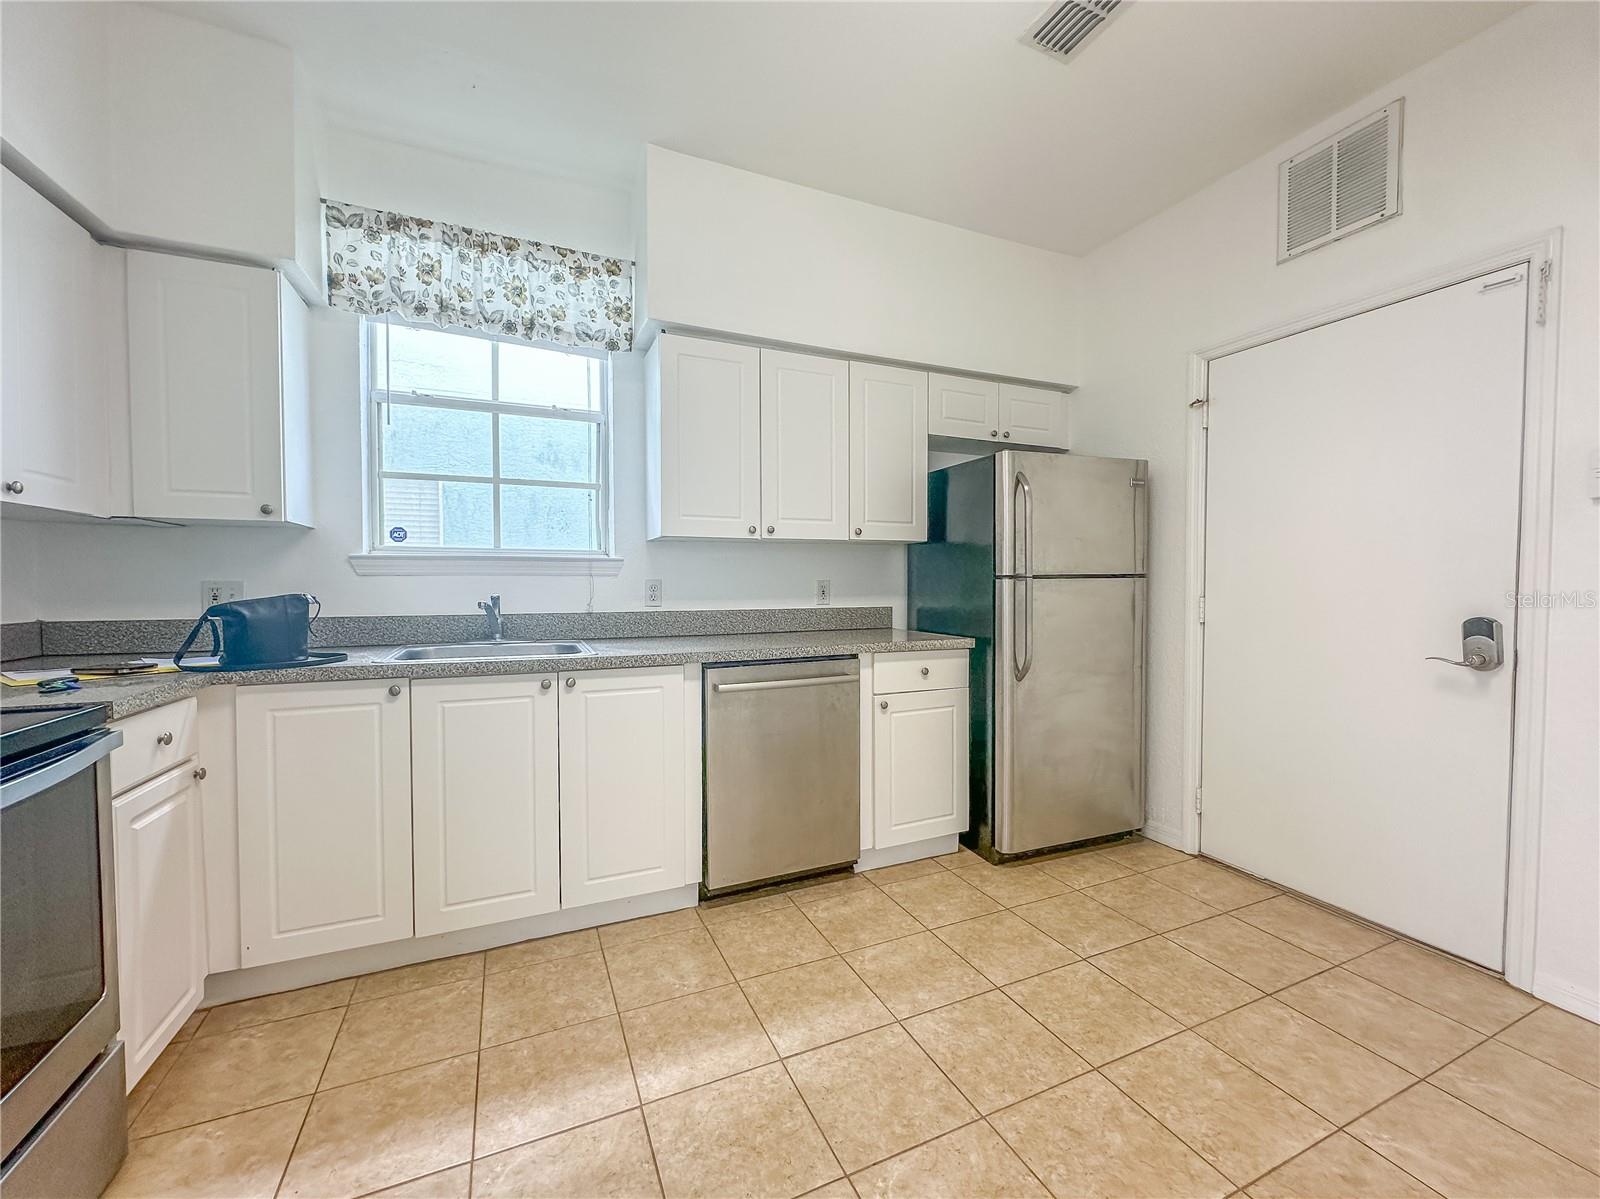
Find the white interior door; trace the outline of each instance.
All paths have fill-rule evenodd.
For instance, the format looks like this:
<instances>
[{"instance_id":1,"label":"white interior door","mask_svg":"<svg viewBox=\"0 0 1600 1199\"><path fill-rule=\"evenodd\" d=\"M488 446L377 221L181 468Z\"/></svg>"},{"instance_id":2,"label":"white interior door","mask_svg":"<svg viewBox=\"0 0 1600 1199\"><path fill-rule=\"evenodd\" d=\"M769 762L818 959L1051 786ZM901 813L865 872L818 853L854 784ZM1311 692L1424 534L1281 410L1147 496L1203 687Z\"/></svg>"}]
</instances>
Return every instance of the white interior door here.
<instances>
[{"instance_id":1,"label":"white interior door","mask_svg":"<svg viewBox=\"0 0 1600 1199\"><path fill-rule=\"evenodd\" d=\"M1209 366L1201 847L1205 853L1495 969L1502 967L1512 711L1516 574L1527 291L1521 268L1500 271L1215 360ZM1463 620L1481 616L1504 622L1505 665L1485 673L1426 659L1430 654L1461 658Z\"/></svg>"}]
</instances>

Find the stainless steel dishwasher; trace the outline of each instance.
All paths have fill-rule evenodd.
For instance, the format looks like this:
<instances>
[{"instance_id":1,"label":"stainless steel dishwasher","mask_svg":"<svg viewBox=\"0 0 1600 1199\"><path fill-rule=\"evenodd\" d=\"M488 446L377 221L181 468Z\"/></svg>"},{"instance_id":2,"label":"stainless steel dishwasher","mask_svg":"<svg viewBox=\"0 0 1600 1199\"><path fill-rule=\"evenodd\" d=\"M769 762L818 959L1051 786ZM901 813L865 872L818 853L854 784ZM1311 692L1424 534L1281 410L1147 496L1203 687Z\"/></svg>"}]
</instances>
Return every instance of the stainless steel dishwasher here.
<instances>
[{"instance_id":1,"label":"stainless steel dishwasher","mask_svg":"<svg viewBox=\"0 0 1600 1199\"><path fill-rule=\"evenodd\" d=\"M706 666L704 673L705 819L705 863L703 891L709 896L848 865L858 860L860 845L860 751L859 662L852 657Z\"/></svg>"}]
</instances>

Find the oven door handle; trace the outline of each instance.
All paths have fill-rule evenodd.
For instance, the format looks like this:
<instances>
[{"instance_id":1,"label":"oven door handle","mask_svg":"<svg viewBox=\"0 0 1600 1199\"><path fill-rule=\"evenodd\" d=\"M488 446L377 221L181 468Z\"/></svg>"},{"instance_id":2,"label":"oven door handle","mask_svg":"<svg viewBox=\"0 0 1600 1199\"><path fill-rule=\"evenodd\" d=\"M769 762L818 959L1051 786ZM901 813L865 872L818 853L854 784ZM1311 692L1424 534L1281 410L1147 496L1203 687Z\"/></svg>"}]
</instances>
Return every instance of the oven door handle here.
<instances>
[{"instance_id":1,"label":"oven door handle","mask_svg":"<svg viewBox=\"0 0 1600 1199\"><path fill-rule=\"evenodd\" d=\"M67 756L51 762L40 768L5 781L0 787L0 808L5 808L32 797L86 769L90 768L122 744L123 736L120 730L103 729L84 739L82 747Z\"/></svg>"}]
</instances>

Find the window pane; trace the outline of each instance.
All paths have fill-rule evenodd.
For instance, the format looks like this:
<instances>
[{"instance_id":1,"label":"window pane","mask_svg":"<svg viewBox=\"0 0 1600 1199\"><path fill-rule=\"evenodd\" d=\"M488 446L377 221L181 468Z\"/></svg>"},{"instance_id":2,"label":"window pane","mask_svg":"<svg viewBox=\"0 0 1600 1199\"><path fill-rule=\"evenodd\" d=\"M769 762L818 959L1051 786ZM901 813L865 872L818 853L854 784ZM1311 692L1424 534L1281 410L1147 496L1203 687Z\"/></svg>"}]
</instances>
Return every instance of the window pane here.
<instances>
[{"instance_id":1,"label":"window pane","mask_svg":"<svg viewBox=\"0 0 1600 1199\"><path fill-rule=\"evenodd\" d=\"M599 549L596 533L596 492L588 489L541 487L506 485L501 488L502 547L510 549L524 549L590 551Z\"/></svg>"},{"instance_id":2,"label":"window pane","mask_svg":"<svg viewBox=\"0 0 1600 1199\"><path fill-rule=\"evenodd\" d=\"M599 411L599 360L582 355L564 353L530 346L500 343L500 401L591 411Z\"/></svg>"},{"instance_id":3,"label":"window pane","mask_svg":"<svg viewBox=\"0 0 1600 1199\"><path fill-rule=\"evenodd\" d=\"M492 418L489 413L437 408L406 404L391 404L378 409L383 447L383 469L387 471L465 475L490 477L493 472L493 443Z\"/></svg>"},{"instance_id":4,"label":"window pane","mask_svg":"<svg viewBox=\"0 0 1600 1199\"><path fill-rule=\"evenodd\" d=\"M384 352L383 325L374 321L374 352L373 375L375 385L382 389L386 367L389 374L389 389L400 392L417 392L451 397L487 400L492 398L492 342L483 338L393 324L388 325L387 360Z\"/></svg>"},{"instance_id":5,"label":"window pane","mask_svg":"<svg viewBox=\"0 0 1600 1199\"><path fill-rule=\"evenodd\" d=\"M381 544L391 548L493 548L493 489L491 484L464 483L423 480L385 479L383 483L379 538Z\"/></svg>"},{"instance_id":6,"label":"window pane","mask_svg":"<svg viewBox=\"0 0 1600 1199\"><path fill-rule=\"evenodd\" d=\"M577 482L598 482L598 427L581 421L504 415L500 417L501 477L542 479Z\"/></svg>"}]
</instances>

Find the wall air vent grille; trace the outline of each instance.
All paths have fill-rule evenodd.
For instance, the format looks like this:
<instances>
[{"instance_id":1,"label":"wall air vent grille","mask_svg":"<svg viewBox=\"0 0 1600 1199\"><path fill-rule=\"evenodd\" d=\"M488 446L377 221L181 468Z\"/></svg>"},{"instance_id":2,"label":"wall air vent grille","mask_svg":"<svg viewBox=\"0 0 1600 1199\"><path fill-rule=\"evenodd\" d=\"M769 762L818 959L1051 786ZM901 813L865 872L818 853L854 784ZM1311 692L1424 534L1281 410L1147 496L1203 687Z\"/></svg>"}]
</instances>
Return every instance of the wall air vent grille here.
<instances>
[{"instance_id":1,"label":"wall air vent grille","mask_svg":"<svg viewBox=\"0 0 1600 1199\"><path fill-rule=\"evenodd\" d=\"M1398 100L1279 164L1278 259L1279 263L1400 214L1400 158L1403 100Z\"/></svg>"},{"instance_id":2,"label":"wall air vent grille","mask_svg":"<svg viewBox=\"0 0 1600 1199\"><path fill-rule=\"evenodd\" d=\"M1024 36L1024 40L1038 49L1057 58L1064 59L1076 51L1112 17L1125 0L1066 0L1066 2L1052 5L1036 19Z\"/></svg>"}]
</instances>

